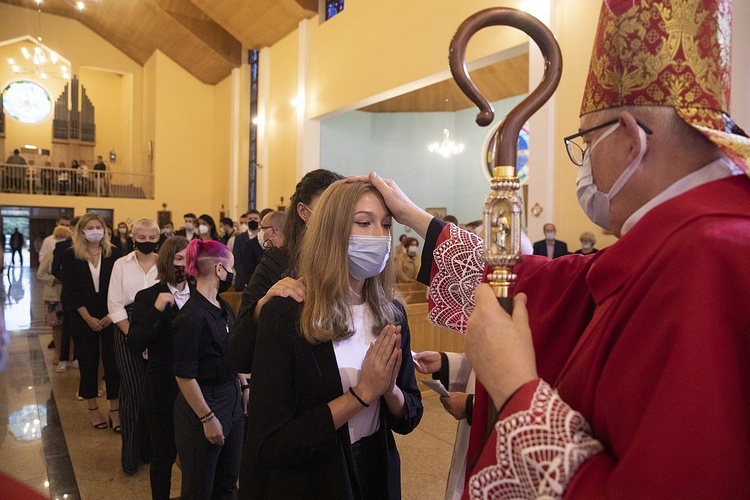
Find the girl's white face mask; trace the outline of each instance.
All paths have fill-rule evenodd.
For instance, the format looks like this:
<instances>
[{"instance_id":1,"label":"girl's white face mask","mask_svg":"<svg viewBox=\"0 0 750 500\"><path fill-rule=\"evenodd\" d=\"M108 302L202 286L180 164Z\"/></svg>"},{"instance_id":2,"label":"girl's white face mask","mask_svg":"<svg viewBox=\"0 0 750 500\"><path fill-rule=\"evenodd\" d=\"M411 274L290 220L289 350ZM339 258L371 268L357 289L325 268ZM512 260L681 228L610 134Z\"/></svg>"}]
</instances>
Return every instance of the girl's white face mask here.
<instances>
[{"instance_id":1,"label":"girl's white face mask","mask_svg":"<svg viewBox=\"0 0 750 500\"><path fill-rule=\"evenodd\" d=\"M390 254L391 242L390 236L378 236L350 235L348 251L349 273L352 277L358 280L362 280L379 275L384 269Z\"/></svg>"}]
</instances>

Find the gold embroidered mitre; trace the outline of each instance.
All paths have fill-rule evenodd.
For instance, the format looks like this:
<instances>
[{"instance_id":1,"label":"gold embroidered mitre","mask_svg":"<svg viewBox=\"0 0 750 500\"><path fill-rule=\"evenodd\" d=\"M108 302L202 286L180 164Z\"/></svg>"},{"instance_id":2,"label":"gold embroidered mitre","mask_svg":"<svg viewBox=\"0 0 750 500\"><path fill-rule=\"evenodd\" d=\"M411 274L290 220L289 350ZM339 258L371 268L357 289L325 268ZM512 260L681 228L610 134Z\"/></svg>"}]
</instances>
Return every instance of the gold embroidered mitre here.
<instances>
[{"instance_id":1,"label":"gold embroidered mitre","mask_svg":"<svg viewBox=\"0 0 750 500\"><path fill-rule=\"evenodd\" d=\"M750 175L750 139L728 116L730 89L730 44L731 0L604 0L601 11L580 115L604 109L628 105L643 106L672 106L685 122L702 132Z\"/></svg>"}]
</instances>

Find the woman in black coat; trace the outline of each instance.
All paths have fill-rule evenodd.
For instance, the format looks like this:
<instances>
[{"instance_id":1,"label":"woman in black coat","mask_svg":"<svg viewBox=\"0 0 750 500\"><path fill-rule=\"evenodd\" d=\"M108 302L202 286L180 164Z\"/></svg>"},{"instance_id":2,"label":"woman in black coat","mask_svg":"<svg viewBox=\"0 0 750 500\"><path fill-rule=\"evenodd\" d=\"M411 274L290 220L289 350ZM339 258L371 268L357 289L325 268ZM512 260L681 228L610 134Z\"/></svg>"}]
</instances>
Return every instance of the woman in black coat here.
<instances>
[{"instance_id":1,"label":"woman in black coat","mask_svg":"<svg viewBox=\"0 0 750 500\"><path fill-rule=\"evenodd\" d=\"M316 169L306 174L297 185L291 198L283 231L284 243L280 248L273 247L266 250L243 292L241 305L230 338L229 349L230 361L236 371L249 374L251 371L259 313L265 303L273 296L293 296L300 300L299 286L296 280L300 248L307 226L307 220L312 214L323 192L335 181L343 179L343 175L323 169Z\"/></svg>"},{"instance_id":2,"label":"woman in black coat","mask_svg":"<svg viewBox=\"0 0 750 500\"><path fill-rule=\"evenodd\" d=\"M76 346L76 353L80 369L79 396L88 401L89 421L94 428L103 429L108 426L98 409L98 374L100 346L109 403L109 426L119 430L119 374L114 356L113 333L112 323L108 315L107 296L111 274L115 262L120 256L120 252L105 237L105 221L96 214L87 213L80 219L73 232L72 245L65 253L62 262L63 290L61 294L64 309L70 312L70 330Z\"/></svg>"},{"instance_id":3,"label":"woman in black coat","mask_svg":"<svg viewBox=\"0 0 750 500\"><path fill-rule=\"evenodd\" d=\"M135 297L132 320L127 338L127 346L133 353L139 355L148 349L148 360L143 389L142 407L146 418L153 452L150 467L150 481L153 500L170 499L172 468L177 454L175 442L174 417L174 403L179 390L173 372L173 353L172 322L189 298L192 290L186 279L185 258L188 240L181 236L175 236L168 239L160 246L157 265L159 283L138 292Z\"/></svg>"},{"instance_id":4,"label":"woman in black coat","mask_svg":"<svg viewBox=\"0 0 750 500\"><path fill-rule=\"evenodd\" d=\"M260 314L250 385L249 419L240 484L240 498L269 498L400 499L400 460L392 433L409 434L421 420L423 409L410 352L409 331L404 308L393 300L394 272L389 258L391 218L380 195L369 184L338 181L324 193L313 216L301 250L300 272L307 290L302 305L291 298L274 297L265 304Z\"/></svg>"}]
</instances>

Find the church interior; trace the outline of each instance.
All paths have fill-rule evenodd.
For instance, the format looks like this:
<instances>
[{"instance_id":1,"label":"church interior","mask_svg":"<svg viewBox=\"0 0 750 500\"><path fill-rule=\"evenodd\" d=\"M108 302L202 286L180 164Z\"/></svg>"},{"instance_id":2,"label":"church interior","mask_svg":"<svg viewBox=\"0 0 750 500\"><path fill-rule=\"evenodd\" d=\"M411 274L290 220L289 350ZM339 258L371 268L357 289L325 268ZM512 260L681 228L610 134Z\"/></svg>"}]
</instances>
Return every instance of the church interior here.
<instances>
[{"instance_id":1,"label":"church interior","mask_svg":"<svg viewBox=\"0 0 750 500\"><path fill-rule=\"evenodd\" d=\"M475 124L477 109L456 85L448 67L449 43L461 21L484 8L509 7L532 13L550 28L562 50L562 77L554 96L525 123L518 151L523 197L523 226L531 241L544 239L544 224L555 223L558 238L575 250L583 232L594 233L599 248L615 243L615 236L590 222L576 201L576 167L570 163L562 138L578 131L580 107L601 0L339 0L0 0L0 162L18 149L28 168L7 166L0 180L0 222L8 238L19 223L26 229L25 267L10 264L9 248L5 250L0 328L8 339L8 361L0 375L0 415L7 428L0 439L0 471L52 499L149 498L148 468L128 477L119 467L119 435L94 429L79 414L77 371L56 372L36 269L34 237L49 235L58 216L97 212L116 227L146 217L180 227L186 212L236 220L250 209L287 210L297 182L308 172L322 167L345 176L375 172L396 182L417 205L438 216L454 215L463 226L480 220L492 173L493 135L506 115L533 91L544 73L544 58L526 34L504 26L479 31L467 47L466 63L471 77L495 111L493 122L484 128ZM402 492L405 499L443 498L455 438L456 420L445 412L436 393L421 384L425 415L415 433L397 437L402 466ZM736 0L732 27L732 118L747 129L750 125L750 61L741 50L750 45L750 2ZM405 287L413 350L463 351L462 335L428 323L425 290ZM106 172L74 170L71 163L106 164ZM410 228L394 222L392 233L422 239ZM171 495L179 498L180 472L175 464ZM23 82L33 84L14 98L13 86Z\"/></svg>"}]
</instances>

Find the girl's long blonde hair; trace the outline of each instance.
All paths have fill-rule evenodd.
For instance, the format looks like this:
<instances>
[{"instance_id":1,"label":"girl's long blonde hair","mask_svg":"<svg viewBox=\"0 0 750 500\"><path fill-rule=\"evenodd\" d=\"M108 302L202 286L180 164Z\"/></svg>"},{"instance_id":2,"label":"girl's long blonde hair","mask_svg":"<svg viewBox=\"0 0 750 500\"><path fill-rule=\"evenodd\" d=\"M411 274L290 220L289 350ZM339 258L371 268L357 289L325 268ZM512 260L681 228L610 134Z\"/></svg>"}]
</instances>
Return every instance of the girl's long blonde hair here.
<instances>
[{"instance_id":1,"label":"girl's long blonde hair","mask_svg":"<svg viewBox=\"0 0 750 500\"><path fill-rule=\"evenodd\" d=\"M314 344L349 337L354 333L350 327L351 314L346 299L350 287L349 276L348 249L354 211L358 201L364 194L369 192L381 197L380 193L368 183L350 183L343 180L334 183L324 192L313 214L308 221L308 226L300 251L300 276L306 287L306 297L303 304L300 322L301 330L309 343ZM402 312L393 301L395 276L390 257L380 275L364 280L363 297L375 319L373 329L376 336L388 324L394 324L402 320Z\"/></svg>"},{"instance_id":2,"label":"girl's long blonde hair","mask_svg":"<svg viewBox=\"0 0 750 500\"><path fill-rule=\"evenodd\" d=\"M107 226L104 220L98 215L94 213L85 213L80 219L73 231L73 248L76 258L83 260L87 260L89 256L88 249L88 241L84 238L83 229L90 220L97 220L101 225L105 235L99 243L102 249L102 257L109 257L111 254L112 245L107 233Z\"/></svg>"}]
</instances>

